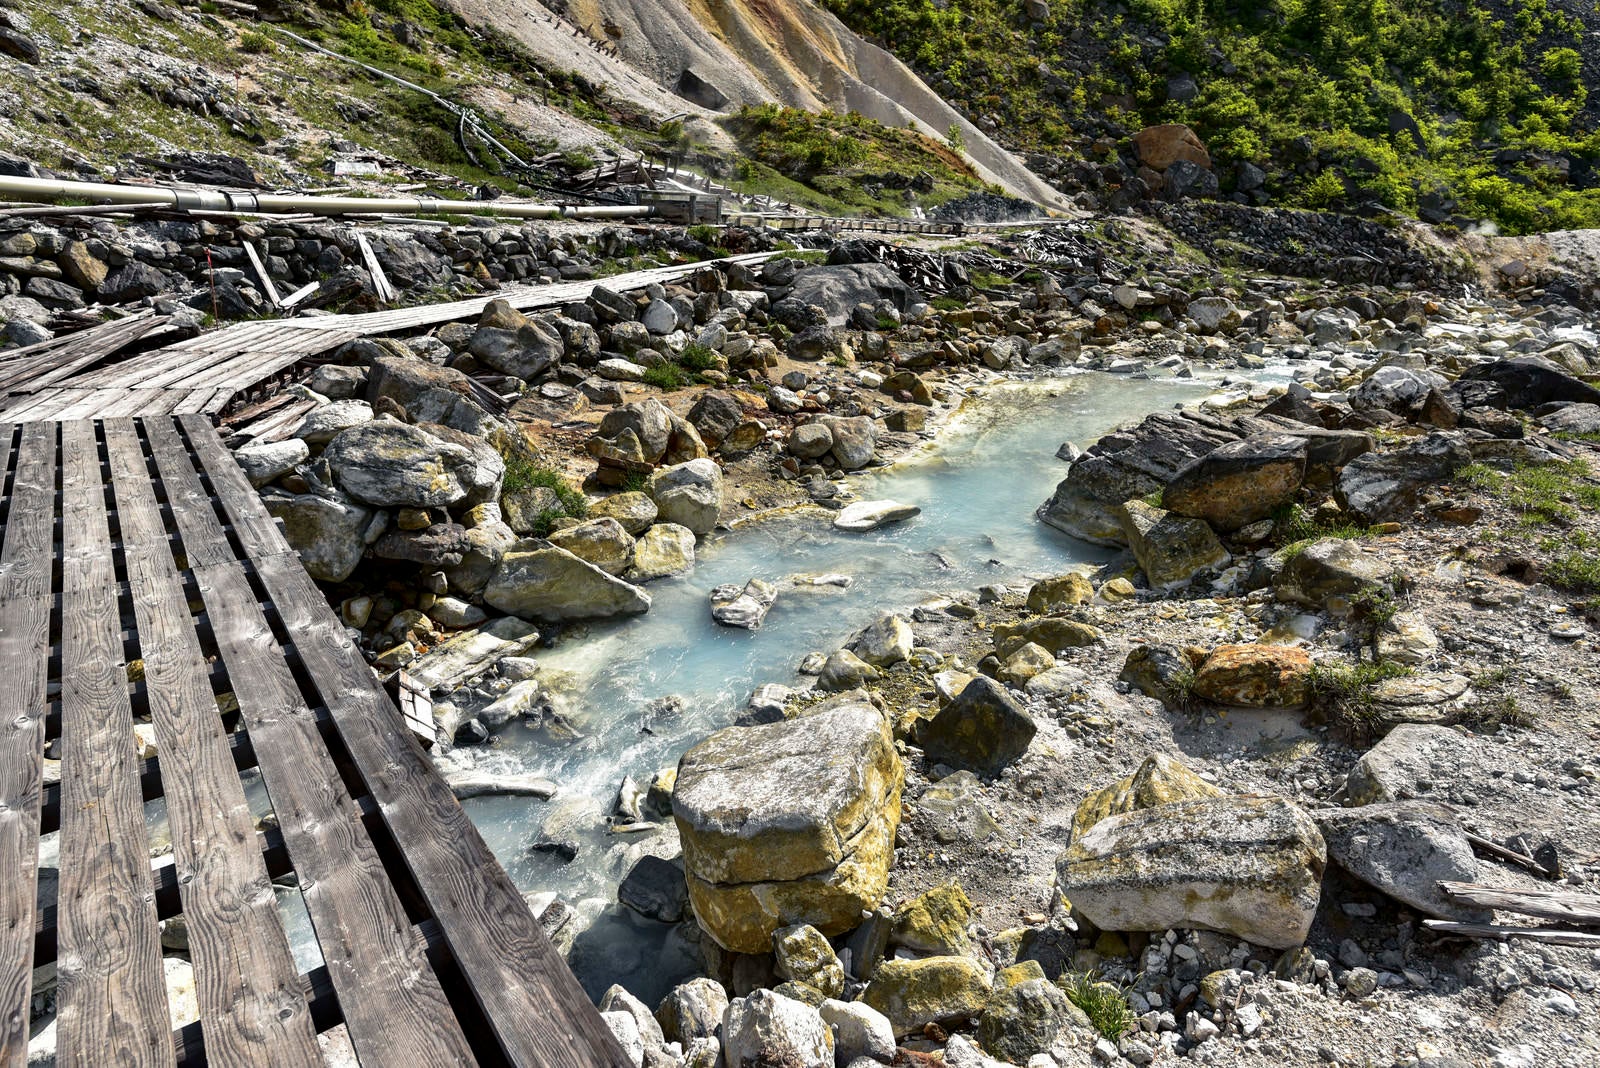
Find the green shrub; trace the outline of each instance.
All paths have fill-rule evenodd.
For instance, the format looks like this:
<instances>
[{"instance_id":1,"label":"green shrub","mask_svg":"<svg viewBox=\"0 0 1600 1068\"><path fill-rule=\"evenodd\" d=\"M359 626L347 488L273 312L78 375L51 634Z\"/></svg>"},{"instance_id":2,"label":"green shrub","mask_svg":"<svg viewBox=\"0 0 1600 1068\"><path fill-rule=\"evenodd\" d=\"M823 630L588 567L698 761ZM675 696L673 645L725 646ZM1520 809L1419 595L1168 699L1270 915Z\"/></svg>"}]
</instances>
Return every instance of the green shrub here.
<instances>
[{"instance_id":1,"label":"green shrub","mask_svg":"<svg viewBox=\"0 0 1600 1068\"><path fill-rule=\"evenodd\" d=\"M251 30L243 32L238 47L241 52L248 54L269 54L276 51L276 44L265 35L259 32Z\"/></svg>"},{"instance_id":2,"label":"green shrub","mask_svg":"<svg viewBox=\"0 0 1600 1068\"><path fill-rule=\"evenodd\" d=\"M683 388L689 381L689 376L677 363L667 360L646 369L643 375L643 382L661 389L670 391Z\"/></svg>"},{"instance_id":3,"label":"green shrub","mask_svg":"<svg viewBox=\"0 0 1600 1068\"><path fill-rule=\"evenodd\" d=\"M682 353L678 355L676 362L686 369L697 372L707 371L717 366L719 356L709 347L696 342L686 346Z\"/></svg>"}]
</instances>

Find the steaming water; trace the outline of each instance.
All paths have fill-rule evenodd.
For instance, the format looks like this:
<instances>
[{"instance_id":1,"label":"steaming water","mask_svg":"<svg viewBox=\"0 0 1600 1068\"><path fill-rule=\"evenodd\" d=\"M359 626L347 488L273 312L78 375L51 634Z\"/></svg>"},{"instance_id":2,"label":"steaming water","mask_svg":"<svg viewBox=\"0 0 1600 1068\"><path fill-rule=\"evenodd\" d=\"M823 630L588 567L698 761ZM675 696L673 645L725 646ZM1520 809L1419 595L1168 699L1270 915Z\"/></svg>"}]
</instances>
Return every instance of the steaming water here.
<instances>
[{"instance_id":1,"label":"steaming water","mask_svg":"<svg viewBox=\"0 0 1600 1068\"><path fill-rule=\"evenodd\" d=\"M1065 440L1085 446L1116 424L1180 401L1194 401L1215 389L1216 380L1145 380L1086 374L988 388L932 446L903 463L853 481L859 499L890 498L922 507L919 518L863 535L834 532L826 515L802 514L751 524L703 543L692 574L650 584L653 606L645 617L566 634L558 646L539 655L543 671L571 673L571 713L585 737L559 746L518 728L501 734L490 747L458 752L487 770L539 773L557 781L561 792L550 803L506 796L466 801L466 808L506 868L525 891L557 892L586 918L600 914L571 954L574 969L593 996L621 981L652 1006L678 978L694 971L700 954L663 925L639 919L615 904L615 886L655 835L606 834L602 826L625 774L643 784L707 734L732 722L760 683L797 683L796 668L807 652L833 650L880 613L985 585L1056 573L1073 564L1102 558L1103 551L1069 539L1032 518L1066 470L1054 453ZM754 633L719 626L709 617L708 590L721 583L743 583L754 576L778 584L780 595L764 625ZM579 856L566 866L527 847L542 836L579 842ZM850 575L851 587L794 588L790 577L827 573ZM681 699L677 712L651 711L651 704L669 696Z\"/></svg>"}]
</instances>

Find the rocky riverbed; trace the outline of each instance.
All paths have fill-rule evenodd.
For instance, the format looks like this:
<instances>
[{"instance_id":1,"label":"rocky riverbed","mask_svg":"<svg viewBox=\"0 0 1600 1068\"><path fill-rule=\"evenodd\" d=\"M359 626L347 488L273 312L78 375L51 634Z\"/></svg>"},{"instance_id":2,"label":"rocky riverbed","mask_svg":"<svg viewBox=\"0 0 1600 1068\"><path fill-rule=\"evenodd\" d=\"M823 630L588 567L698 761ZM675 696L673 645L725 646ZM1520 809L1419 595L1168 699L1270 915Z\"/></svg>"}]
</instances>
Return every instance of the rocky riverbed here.
<instances>
[{"instance_id":1,"label":"rocky riverbed","mask_svg":"<svg viewBox=\"0 0 1600 1068\"><path fill-rule=\"evenodd\" d=\"M892 253L866 242L699 272L679 286L607 288L552 314L523 315L503 303L419 337L355 341L289 391L224 420L239 460L381 674L401 672L432 697L439 761L469 805L640 1065L1107 1064L1583 1065L1593 1062L1598 949L1429 924L1540 924L1442 890L1441 883L1592 894L1600 880L1600 760L1595 760L1600 524L1600 351L1592 312L1566 303L1571 289L1478 300L1418 260L1405 287L1227 275L1095 238L1042 232L1008 236L979 256ZM698 588L703 563L765 529L774 558L801 557L802 538L895 537L933 518L931 501L880 499L881 474L981 411L996 383L1086 374L1184 401L1041 458L982 497L998 531L1025 528L1071 557L992 540L990 575L948 559L893 594L840 572L741 573ZM620 641L689 588L719 637L775 638L795 612L838 618L827 647L787 649L792 669L718 679L745 707L718 720L667 701L646 709L593 708L583 675L552 666L586 645ZM607 782L538 775L540 755L617 761ZM582 897L543 892L536 873L588 867ZM628 731L683 742L609 750L623 717Z\"/></svg>"}]
</instances>

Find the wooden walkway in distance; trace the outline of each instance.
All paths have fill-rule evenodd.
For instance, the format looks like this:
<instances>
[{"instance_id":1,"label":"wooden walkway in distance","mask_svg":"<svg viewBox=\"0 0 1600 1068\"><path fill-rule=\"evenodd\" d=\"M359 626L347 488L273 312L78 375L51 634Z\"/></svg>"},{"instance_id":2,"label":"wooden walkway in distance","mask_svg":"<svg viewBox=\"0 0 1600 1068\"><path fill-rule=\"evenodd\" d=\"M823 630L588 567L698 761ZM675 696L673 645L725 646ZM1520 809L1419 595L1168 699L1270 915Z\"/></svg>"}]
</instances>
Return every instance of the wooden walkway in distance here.
<instances>
[{"instance_id":1,"label":"wooden walkway in distance","mask_svg":"<svg viewBox=\"0 0 1600 1068\"><path fill-rule=\"evenodd\" d=\"M0 948L0 1068L25 1064L34 970L54 962L57 976L57 1063L72 1065L321 1065L317 1034L342 1024L361 1063L369 1068L475 1064L621 1068L625 1057L522 898L442 781L204 415L0 424ZM200 1018L174 1029L163 972L160 921L184 918ZM303 975L294 963L273 885L297 887L324 963ZM152 865L145 805L163 799L172 851ZM270 819L254 819L241 773L254 769L270 800ZM55 834L59 848L56 880L39 880L40 834ZM142 761L134 743L134 723L150 723L157 756ZM47 750L59 757L59 785L44 786Z\"/></svg>"},{"instance_id":2,"label":"wooden walkway in distance","mask_svg":"<svg viewBox=\"0 0 1600 1068\"><path fill-rule=\"evenodd\" d=\"M466 300L373 312L242 322L119 361L115 353L164 322L140 316L108 323L64 338L0 354L0 420L12 422L219 413L241 392L357 338L428 327L480 315L489 302L500 299L523 311L557 308L586 299L598 284L624 292L680 279L719 263L758 264L775 254L757 253L720 260L654 268L597 280L540 285L518 285Z\"/></svg>"}]
</instances>

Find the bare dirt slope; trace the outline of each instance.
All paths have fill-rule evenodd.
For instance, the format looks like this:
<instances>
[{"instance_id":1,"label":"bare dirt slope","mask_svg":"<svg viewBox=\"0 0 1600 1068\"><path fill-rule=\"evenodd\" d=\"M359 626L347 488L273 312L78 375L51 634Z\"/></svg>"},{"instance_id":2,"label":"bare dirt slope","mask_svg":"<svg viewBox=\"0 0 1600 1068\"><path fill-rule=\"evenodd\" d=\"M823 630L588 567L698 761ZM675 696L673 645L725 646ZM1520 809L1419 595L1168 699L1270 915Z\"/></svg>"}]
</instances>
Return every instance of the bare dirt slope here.
<instances>
[{"instance_id":1,"label":"bare dirt slope","mask_svg":"<svg viewBox=\"0 0 1600 1068\"><path fill-rule=\"evenodd\" d=\"M903 63L858 36L809 0L692 0L687 4L642 0L570 0L564 17L522 0L457 0L456 6L467 19L489 23L516 37L542 58L609 86L662 118L677 114L709 116L707 104L721 109L772 101L813 110L854 110L892 126L914 126L941 138L953 127L961 131L966 154L982 176L1018 196L1050 206L1061 205L1061 196L954 110ZM616 45L622 59L605 55L572 33L579 26Z\"/></svg>"}]
</instances>

